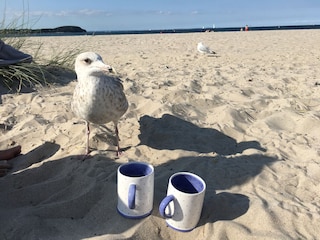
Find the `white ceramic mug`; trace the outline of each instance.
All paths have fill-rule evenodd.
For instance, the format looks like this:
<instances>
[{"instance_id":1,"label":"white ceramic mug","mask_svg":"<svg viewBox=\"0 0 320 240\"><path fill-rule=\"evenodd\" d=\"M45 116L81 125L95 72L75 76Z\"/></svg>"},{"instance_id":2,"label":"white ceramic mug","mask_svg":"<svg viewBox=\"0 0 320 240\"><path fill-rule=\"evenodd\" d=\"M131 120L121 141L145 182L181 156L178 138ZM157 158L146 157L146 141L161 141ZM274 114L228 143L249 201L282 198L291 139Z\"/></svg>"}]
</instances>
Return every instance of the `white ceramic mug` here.
<instances>
[{"instance_id":1,"label":"white ceramic mug","mask_svg":"<svg viewBox=\"0 0 320 240\"><path fill-rule=\"evenodd\" d=\"M120 214L125 217L130 218L142 218L147 216L151 214L153 206L154 186L154 170L153 166L145 163L139 162L130 162L119 166L117 173L117 186L118 200L117 209Z\"/></svg>"},{"instance_id":2,"label":"white ceramic mug","mask_svg":"<svg viewBox=\"0 0 320 240\"><path fill-rule=\"evenodd\" d=\"M201 214L206 189L206 185L203 179L196 175L192 173L186 172L179 172L171 176L169 180L167 192L167 196L161 201L159 208L160 213L166 220L167 225L176 230L181 231L190 231L194 229L197 225L199 221Z\"/></svg>"}]
</instances>

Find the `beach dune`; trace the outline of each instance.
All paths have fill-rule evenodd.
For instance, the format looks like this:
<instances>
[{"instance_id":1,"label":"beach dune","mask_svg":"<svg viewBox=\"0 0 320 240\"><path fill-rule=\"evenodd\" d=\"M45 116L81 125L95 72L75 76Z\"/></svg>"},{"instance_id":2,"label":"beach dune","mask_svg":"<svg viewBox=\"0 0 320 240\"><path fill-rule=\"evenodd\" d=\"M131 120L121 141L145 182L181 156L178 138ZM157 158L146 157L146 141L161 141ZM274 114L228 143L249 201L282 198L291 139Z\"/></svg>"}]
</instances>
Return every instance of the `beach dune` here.
<instances>
[{"instance_id":1,"label":"beach dune","mask_svg":"<svg viewBox=\"0 0 320 240\"><path fill-rule=\"evenodd\" d=\"M0 118L0 149L22 144L22 154L12 161L13 167L8 174L0 179L0 239L187 239L317 239L320 234L320 156L320 49L316 47L320 41L320 30L302 30L282 31L267 31L170 34L53 37L32 37L27 41L42 41L44 50L49 54L56 47L68 49L80 45L83 52L90 51L99 53L107 64L111 65L123 80L124 90L129 103L129 109L119 122L121 145L125 153L119 158L115 157L115 142L112 124L92 125L90 137L91 158L82 161L78 158L84 151L85 124L74 115L70 108L71 101L76 82L75 77L65 76L64 83L19 94L1 91ZM200 176L205 180L207 187L202 214L198 226L189 233L177 232L167 226L158 211L159 202L165 197L169 176L180 171L190 171ZM117 167L128 161L142 161L152 164L155 169L155 185L154 208L151 216L140 220L127 219L117 214ZM197 42L204 42L209 46L213 46L217 54L211 56L200 54L197 50Z\"/></svg>"}]
</instances>

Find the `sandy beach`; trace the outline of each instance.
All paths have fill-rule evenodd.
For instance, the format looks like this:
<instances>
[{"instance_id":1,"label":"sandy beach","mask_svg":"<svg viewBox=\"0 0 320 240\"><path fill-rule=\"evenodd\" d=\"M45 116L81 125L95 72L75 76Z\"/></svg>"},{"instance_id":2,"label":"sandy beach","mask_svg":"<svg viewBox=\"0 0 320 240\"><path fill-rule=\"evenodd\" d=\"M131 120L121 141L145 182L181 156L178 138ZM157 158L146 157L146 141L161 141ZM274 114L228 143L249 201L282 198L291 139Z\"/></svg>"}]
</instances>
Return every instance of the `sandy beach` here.
<instances>
[{"instance_id":1,"label":"sandy beach","mask_svg":"<svg viewBox=\"0 0 320 240\"><path fill-rule=\"evenodd\" d=\"M129 35L54 37L31 37L28 42L43 42L43 48L48 55L60 49L71 49L77 45L84 51L93 51L99 53L107 64L111 65L122 79L129 105L129 109L119 122L120 145L126 152L117 159L113 123L92 127L90 143L92 157L83 161L79 160L79 155L85 152L85 124L72 113L70 106L73 91L76 84L76 74L62 75L63 83L20 94L2 92L0 103L0 150L21 144L23 153L11 161L14 167L8 174L0 179L0 239L153 239L183 239L187 240L226 239L318 239L320 235L320 67L320 30L296 30L290 31L223 32L215 33ZM158 211L159 203L165 195L169 178L174 172L189 171L201 176L205 180L207 187L202 214L198 226L189 233L177 232L168 227ZM119 165L129 161L142 161L152 164L155 169L155 184L154 207L151 216L140 220L127 219L117 214L117 169ZM197 42L202 42L216 52L215 56L197 53Z\"/></svg>"}]
</instances>

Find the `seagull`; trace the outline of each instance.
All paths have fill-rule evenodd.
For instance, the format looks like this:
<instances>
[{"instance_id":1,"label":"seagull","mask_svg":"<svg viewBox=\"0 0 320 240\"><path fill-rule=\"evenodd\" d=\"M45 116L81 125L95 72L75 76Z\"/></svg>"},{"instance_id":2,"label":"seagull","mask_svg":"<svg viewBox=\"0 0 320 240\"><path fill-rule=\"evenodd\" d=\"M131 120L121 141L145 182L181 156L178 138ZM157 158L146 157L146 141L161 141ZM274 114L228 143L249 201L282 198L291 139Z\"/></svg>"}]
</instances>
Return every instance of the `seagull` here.
<instances>
[{"instance_id":1,"label":"seagull","mask_svg":"<svg viewBox=\"0 0 320 240\"><path fill-rule=\"evenodd\" d=\"M210 54L216 54L214 51L210 50L210 48L206 46L201 42L199 42L197 46L197 50L201 53Z\"/></svg>"},{"instance_id":2,"label":"seagull","mask_svg":"<svg viewBox=\"0 0 320 240\"><path fill-rule=\"evenodd\" d=\"M121 156L121 150L119 144L120 139L119 138L118 121L128 109L128 102L124 93L122 82L119 78L107 74L113 70L112 67L104 63L101 56L99 54L92 52L85 52L78 55L75 62L75 69L77 76L77 84L74 91L71 107L75 115L79 118L85 120L87 132L86 133L86 156L90 154L89 147L90 123L99 124L105 124L109 122L114 122L115 130L117 145L117 156Z\"/></svg>"}]
</instances>

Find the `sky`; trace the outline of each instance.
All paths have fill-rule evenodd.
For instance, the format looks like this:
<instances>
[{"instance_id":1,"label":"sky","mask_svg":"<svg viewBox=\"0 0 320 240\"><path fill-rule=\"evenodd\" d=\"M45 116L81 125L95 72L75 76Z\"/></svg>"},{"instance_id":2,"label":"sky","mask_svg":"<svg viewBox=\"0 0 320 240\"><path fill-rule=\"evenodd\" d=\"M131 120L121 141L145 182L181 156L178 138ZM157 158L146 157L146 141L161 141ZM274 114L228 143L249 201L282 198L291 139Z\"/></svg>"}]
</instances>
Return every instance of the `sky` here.
<instances>
[{"instance_id":1,"label":"sky","mask_svg":"<svg viewBox=\"0 0 320 240\"><path fill-rule=\"evenodd\" d=\"M301 25L320 24L320 0L0 0L0 27L6 27L13 23L34 29L43 28L52 28L69 25L78 26L88 31L129 30L169 29L192 28L227 27L260 26Z\"/></svg>"}]
</instances>

